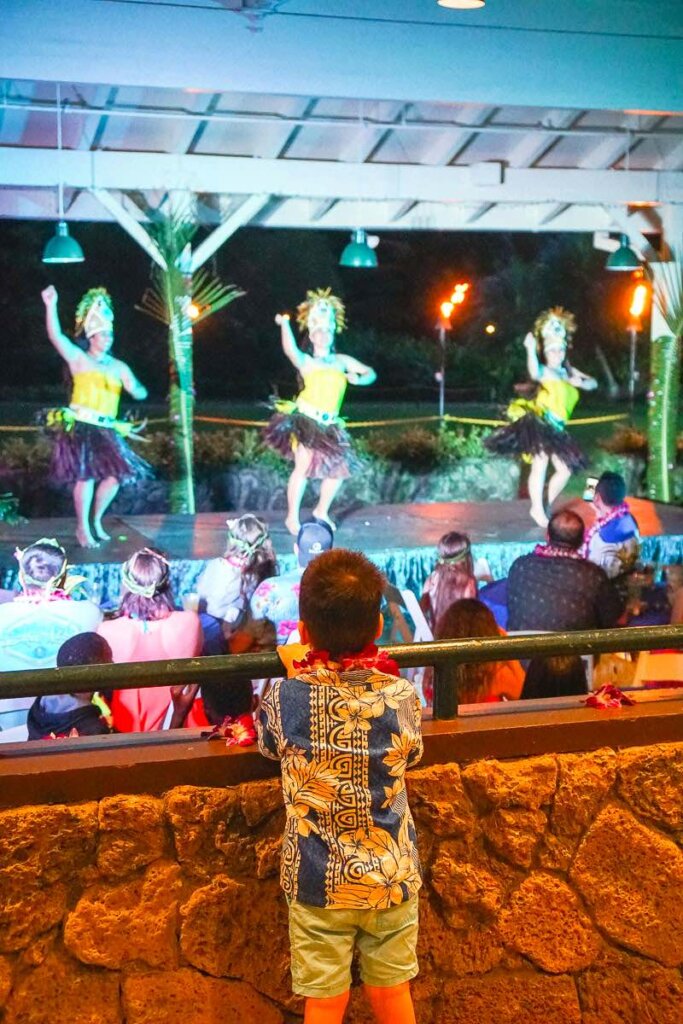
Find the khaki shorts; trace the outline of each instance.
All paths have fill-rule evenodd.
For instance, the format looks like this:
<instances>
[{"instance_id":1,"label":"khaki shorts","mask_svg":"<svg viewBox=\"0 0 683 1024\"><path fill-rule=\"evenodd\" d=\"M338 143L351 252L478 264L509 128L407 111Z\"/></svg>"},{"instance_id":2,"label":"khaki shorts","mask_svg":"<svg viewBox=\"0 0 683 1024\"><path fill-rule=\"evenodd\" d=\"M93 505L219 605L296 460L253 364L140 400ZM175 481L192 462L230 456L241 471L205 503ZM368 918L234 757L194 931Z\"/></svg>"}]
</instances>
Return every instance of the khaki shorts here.
<instances>
[{"instance_id":1,"label":"khaki shorts","mask_svg":"<svg viewBox=\"0 0 683 1024\"><path fill-rule=\"evenodd\" d=\"M419 971L416 950L418 930L418 899L417 895L397 906L382 910L327 909L294 902L289 905L289 927L291 947L293 992L306 997L334 997L349 989L351 981L351 964L354 948L358 947L362 981L368 985L382 987L398 985L415 977Z\"/></svg>"}]
</instances>

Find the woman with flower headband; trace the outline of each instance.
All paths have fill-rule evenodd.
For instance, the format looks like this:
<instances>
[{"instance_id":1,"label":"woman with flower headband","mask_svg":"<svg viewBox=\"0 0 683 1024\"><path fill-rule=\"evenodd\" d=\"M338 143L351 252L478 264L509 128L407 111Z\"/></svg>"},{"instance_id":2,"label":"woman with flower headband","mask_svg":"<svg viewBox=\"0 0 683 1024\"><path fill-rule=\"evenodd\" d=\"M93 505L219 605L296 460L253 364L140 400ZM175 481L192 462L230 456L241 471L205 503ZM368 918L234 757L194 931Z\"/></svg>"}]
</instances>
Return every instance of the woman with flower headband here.
<instances>
[{"instance_id":1,"label":"woman with flower headband","mask_svg":"<svg viewBox=\"0 0 683 1024\"><path fill-rule=\"evenodd\" d=\"M587 465L584 454L564 428L578 402L580 390L592 391L597 388L596 380L573 367L567 359L568 344L576 329L575 316L561 307L544 310L536 319L533 329L524 339L529 377L538 385L534 399L515 399L507 409L510 424L495 431L485 442L487 448L500 455L520 455L531 464L528 487L531 500L530 515L539 526L546 527L549 520L544 503L544 490L549 463L554 469L547 488L547 508L551 507L568 482L571 474ZM543 361L538 358L541 348Z\"/></svg>"},{"instance_id":2,"label":"woman with flower headband","mask_svg":"<svg viewBox=\"0 0 683 1024\"><path fill-rule=\"evenodd\" d=\"M266 524L254 515L246 514L237 519L228 520L228 536L224 556L209 560L198 581L197 588L200 615L204 636L203 654L207 655L227 653L230 640L241 625L249 610L251 598L258 585L265 579L277 575L277 561Z\"/></svg>"},{"instance_id":3,"label":"woman with flower headband","mask_svg":"<svg viewBox=\"0 0 683 1024\"><path fill-rule=\"evenodd\" d=\"M437 549L437 565L425 582L420 600L420 604L428 624L433 633L439 621L451 605L458 600L477 598L477 583L474 570L470 542L466 535L451 530L440 538Z\"/></svg>"},{"instance_id":4,"label":"woman with flower headband","mask_svg":"<svg viewBox=\"0 0 683 1024\"><path fill-rule=\"evenodd\" d=\"M50 286L41 293L46 309L46 326L49 339L69 368L73 381L70 406L48 413L47 426L54 432L55 442L51 471L53 481L72 485L77 524L76 537L81 547L92 548L111 538L103 526L103 517L115 497L121 483L137 480L152 473L147 463L131 450L123 438L135 431L131 424L117 419L122 387L138 402L147 398L147 390L137 379L127 364L111 355L114 316L111 298L105 288L92 288L82 297L76 312L75 336L83 335L87 343L86 351L65 335L60 326L56 288Z\"/></svg>"},{"instance_id":5,"label":"woman with flower headband","mask_svg":"<svg viewBox=\"0 0 683 1024\"><path fill-rule=\"evenodd\" d=\"M288 512L285 524L290 533L296 536L300 526L300 507L308 479L321 479L320 495L312 516L335 529L328 512L344 478L349 476L350 440L339 415L348 383L366 386L376 381L376 372L353 357L335 351L335 335L346 327L344 303L327 288L307 292L306 300L298 306L297 321L300 328L307 330L312 349L310 354L297 345L288 314L278 314L274 319L281 329L281 340L284 353L297 370L304 384L294 402L276 402L276 412L265 431L265 442L294 463L287 490Z\"/></svg>"},{"instance_id":6,"label":"woman with flower headband","mask_svg":"<svg viewBox=\"0 0 683 1024\"><path fill-rule=\"evenodd\" d=\"M175 610L168 560L158 551L151 548L143 548L137 552L121 567L121 598L117 618L103 621L97 630L108 642L112 650L114 663L160 661L196 657L202 651L202 630L197 612ZM153 688L117 690L113 695L111 707L115 729L120 732L153 731L161 729L172 709L171 686ZM206 724L205 720L195 723L189 718L187 724Z\"/></svg>"},{"instance_id":7,"label":"woman with flower headband","mask_svg":"<svg viewBox=\"0 0 683 1024\"><path fill-rule=\"evenodd\" d=\"M17 549L14 554L18 562L18 578L21 590L13 600L0 604L0 671L31 669L54 668L59 647L72 636L95 630L103 616L98 606L88 599L73 599L85 577L70 574L64 547L55 538L42 538L23 550Z\"/></svg>"}]
</instances>

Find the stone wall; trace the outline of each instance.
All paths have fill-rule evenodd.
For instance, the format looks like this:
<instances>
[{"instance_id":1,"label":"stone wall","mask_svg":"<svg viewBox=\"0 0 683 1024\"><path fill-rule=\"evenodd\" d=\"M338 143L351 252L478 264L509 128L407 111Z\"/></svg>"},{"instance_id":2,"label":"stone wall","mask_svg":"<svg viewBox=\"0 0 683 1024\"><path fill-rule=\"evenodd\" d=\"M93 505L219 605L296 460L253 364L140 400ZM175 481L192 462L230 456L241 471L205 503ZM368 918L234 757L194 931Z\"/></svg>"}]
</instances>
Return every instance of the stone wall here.
<instances>
[{"instance_id":1,"label":"stone wall","mask_svg":"<svg viewBox=\"0 0 683 1024\"><path fill-rule=\"evenodd\" d=\"M505 762L489 760L424 768L410 773L409 793L419 833L426 882L422 894L419 977L413 985L420 1024L679 1024L683 1018L683 743L548 756ZM283 814L278 781L264 781L223 789L178 786L162 796L117 796L71 806L25 807L0 813L0 1003L2 1024L251 1024L269 1024L300 1019L301 1006L289 988L286 909L276 881ZM347 1021L364 1024L372 1019L356 987Z\"/></svg>"}]
</instances>

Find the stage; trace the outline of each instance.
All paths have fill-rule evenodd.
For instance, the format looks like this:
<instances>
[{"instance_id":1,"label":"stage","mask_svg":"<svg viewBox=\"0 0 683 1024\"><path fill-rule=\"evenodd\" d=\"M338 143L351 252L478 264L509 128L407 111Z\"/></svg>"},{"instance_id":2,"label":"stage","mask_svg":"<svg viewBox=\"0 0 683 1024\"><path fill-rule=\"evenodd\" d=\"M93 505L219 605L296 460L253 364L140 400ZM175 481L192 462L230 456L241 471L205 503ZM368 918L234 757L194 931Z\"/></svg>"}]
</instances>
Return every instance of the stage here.
<instances>
[{"instance_id":1,"label":"stage","mask_svg":"<svg viewBox=\"0 0 683 1024\"><path fill-rule=\"evenodd\" d=\"M472 541L474 558L486 558L494 579L506 576L513 561L543 539L543 531L529 519L527 500L497 502L384 505L357 509L340 518L335 544L364 552L381 568L395 585L419 593L435 561L435 547L440 537L450 529L466 533ZM126 517L111 516L106 520L113 540L95 550L80 549L73 540L74 520L65 518L37 519L17 527L0 522L0 585L7 590L15 586L17 565L13 552L42 537L55 537L65 544L73 568L88 579L92 597L106 605L117 604L121 563L139 548L149 545L162 549L170 558L173 586L177 596L192 591L206 560L223 553L226 533L225 519L238 513L205 513L194 516L164 514ZM628 500L642 530L642 561L659 565L683 562L683 508L634 498ZM283 512L258 513L269 524L281 572L294 566L293 540L283 526ZM589 523L593 514L592 507L579 499L567 503Z\"/></svg>"}]
</instances>

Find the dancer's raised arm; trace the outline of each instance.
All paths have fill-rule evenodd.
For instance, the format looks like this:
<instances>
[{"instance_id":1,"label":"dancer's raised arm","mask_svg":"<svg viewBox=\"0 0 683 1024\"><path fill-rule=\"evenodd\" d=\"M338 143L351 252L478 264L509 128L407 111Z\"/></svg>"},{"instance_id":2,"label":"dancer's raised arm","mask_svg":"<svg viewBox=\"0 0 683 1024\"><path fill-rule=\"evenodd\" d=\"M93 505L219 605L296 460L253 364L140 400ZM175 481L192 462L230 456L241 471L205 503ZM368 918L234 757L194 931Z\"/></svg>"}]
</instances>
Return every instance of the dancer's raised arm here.
<instances>
[{"instance_id":1,"label":"dancer's raised arm","mask_svg":"<svg viewBox=\"0 0 683 1024\"><path fill-rule=\"evenodd\" d=\"M58 313L58 295L54 286L50 285L42 291L41 295L46 308L46 331L52 344L63 359L70 364L82 353L81 349L70 340L62 331Z\"/></svg>"},{"instance_id":2,"label":"dancer's raised arm","mask_svg":"<svg viewBox=\"0 0 683 1024\"><path fill-rule=\"evenodd\" d=\"M291 328L290 318L288 314L277 314L275 317L275 323L281 327L281 342L284 353L297 370L302 369L308 357L298 346L293 332Z\"/></svg>"},{"instance_id":3,"label":"dancer's raised arm","mask_svg":"<svg viewBox=\"0 0 683 1024\"><path fill-rule=\"evenodd\" d=\"M533 334L529 332L524 339L523 343L527 354L527 370L529 378L534 381L540 381L542 374L542 367L538 358L537 349L537 341Z\"/></svg>"}]
</instances>

